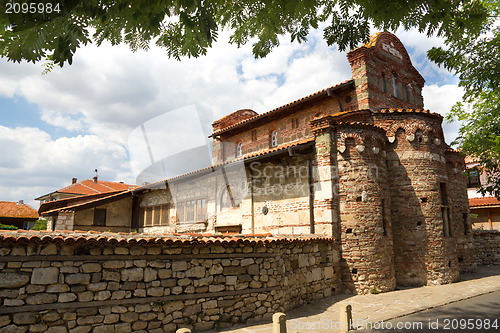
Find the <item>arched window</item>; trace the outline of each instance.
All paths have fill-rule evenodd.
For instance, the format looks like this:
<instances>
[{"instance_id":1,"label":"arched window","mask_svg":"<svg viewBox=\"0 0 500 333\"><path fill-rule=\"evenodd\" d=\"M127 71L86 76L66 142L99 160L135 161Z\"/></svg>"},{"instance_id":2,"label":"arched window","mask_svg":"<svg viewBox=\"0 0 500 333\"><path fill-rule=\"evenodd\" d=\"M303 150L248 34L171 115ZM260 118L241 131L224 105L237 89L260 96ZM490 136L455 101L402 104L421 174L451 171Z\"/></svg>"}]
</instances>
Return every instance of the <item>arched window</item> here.
<instances>
[{"instance_id":1,"label":"arched window","mask_svg":"<svg viewBox=\"0 0 500 333\"><path fill-rule=\"evenodd\" d=\"M405 97L407 102L411 102L411 87L409 84L405 86Z\"/></svg>"},{"instance_id":2,"label":"arched window","mask_svg":"<svg viewBox=\"0 0 500 333\"><path fill-rule=\"evenodd\" d=\"M396 76L393 73L392 75L392 79L393 95L394 97L398 97L397 88Z\"/></svg>"},{"instance_id":3,"label":"arched window","mask_svg":"<svg viewBox=\"0 0 500 333\"><path fill-rule=\"evenodd\" d=\"M241 157L242 155L242 144L243 143L239 142L236 147L236 157Z\"/></svg>"},{"instance_id":4,"label":"arched window","mask_svg":"<svg viewBox=\"0 0 500 333\"><path fill-rule=\"evenodd\" d=\"M271 147L276 147L278 144L278 133L277 131L273 131L271 137Z\"/></svg>"},{"instance_id":5,"label":"arched window","mask_svg":"<svg viewBox=\"0 0 500 333\"><path fill-rule=\"evenodd\" d=\"M386 93L388 92L387 81L387 80L385 76L386 75L382 76L382 90L385 94Z\"/></svg>"}]
</instances>

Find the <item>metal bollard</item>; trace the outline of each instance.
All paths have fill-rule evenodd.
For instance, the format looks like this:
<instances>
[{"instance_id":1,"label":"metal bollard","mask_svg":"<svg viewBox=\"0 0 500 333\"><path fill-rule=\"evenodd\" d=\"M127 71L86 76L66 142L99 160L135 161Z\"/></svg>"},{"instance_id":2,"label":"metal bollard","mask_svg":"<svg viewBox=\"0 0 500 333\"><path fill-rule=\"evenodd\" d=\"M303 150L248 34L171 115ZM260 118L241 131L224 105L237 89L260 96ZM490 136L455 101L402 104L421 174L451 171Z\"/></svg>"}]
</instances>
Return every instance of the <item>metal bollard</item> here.
<instances>
[{"instance_id":1,"label":"metal bollard","mask_svg":"<svg viewBox=\"0 0 500 333\"><path fill-rule=\"evenodd\" d=\"M352 310L352 306L350 305L340 304L339 309L339 316L340 328L341 326L340 332L343 333L350 331L353 329Z\"/></svg>"},{"instance_id":2,"label":"metal bollard","mask_svg":"<svg viewBox=\"0 0 500 333\"><path fill-rule=\"evenodd\" d=\"M176 333L191 333L191 330L188 328L181 328L177 330Z\"/></svg>"},{"instance_id":3,"label":"metal bollard","mask_svg":"<svg viewBox=\"0 0 500 333\"><path fill-rule=\"evenodd\" d=\"M286 315L283 313L275 313L272 318L273 324L273 333L285 333L287 332L286 325Z\"/></svg>"}]
</instances>

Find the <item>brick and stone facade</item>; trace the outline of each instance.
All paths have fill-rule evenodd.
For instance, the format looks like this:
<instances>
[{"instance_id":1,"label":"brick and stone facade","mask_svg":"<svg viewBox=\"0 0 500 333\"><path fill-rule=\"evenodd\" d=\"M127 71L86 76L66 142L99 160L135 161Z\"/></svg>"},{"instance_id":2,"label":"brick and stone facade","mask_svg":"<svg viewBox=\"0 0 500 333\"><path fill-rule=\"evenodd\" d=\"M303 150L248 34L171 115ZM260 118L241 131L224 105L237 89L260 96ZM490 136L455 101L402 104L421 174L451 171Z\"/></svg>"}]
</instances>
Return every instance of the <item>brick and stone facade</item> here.
<instances>
[{"instance_id":1,"label":"brick and stone facade","mask_svg":"<svg viewBox=\"0 0 500 333\"><path fill-rule=\"evenodd\" d=\"M183 217L188 208L171 203L170 226L144 228L139 230L181 232L188 231L245 233L268 232L275 234L304 234L313 233L333 237L341 257L339 268L346 289L354 292L383 291L393 290L396 285L428 285L457 281L460 271L474 270L475 264L462 156L448 147L444 141L441 116L423 109L422 89L425 81L414 67L403 45L392 33L375 34L368 43L348 53L353 75L352 79L262 114L249 110L239 110L213 123L213 167L166 182L162 191L138 189L141 206L148 206L148 198L167 198L160 193L170 193L169 202L206 198L204 213L205 221L178 224L179 211ZM192 210L197 211L198 206L194 204Z\"/></svg>"}]
</instances>

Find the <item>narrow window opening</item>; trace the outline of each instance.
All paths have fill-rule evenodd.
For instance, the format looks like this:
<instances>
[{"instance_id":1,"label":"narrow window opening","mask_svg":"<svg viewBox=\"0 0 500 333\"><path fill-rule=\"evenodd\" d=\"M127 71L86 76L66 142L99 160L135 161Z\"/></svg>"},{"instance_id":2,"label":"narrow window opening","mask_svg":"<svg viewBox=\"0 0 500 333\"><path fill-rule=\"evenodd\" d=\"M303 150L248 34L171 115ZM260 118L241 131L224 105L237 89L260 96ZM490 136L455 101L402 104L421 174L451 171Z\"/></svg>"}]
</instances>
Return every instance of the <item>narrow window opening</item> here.
<instances>
[{"instance_id":1,"label":"narrow window opening","mask_svg":"<svg viewBox=\"0 0 500 333\"><path fill-rule=\"evenodd\" d=\"M393 95L394 97L398 97L397 90L397 86L396 77L393 73L392 78Z\"/></svg>"},{"instance_id":2,"label":"narrow window opening","mask_svg":"<svg viewBox=\"0 0 500 333\"><path fill-rule=\"evenodd\" d=\"M385 94L386 93L388 92L387 81L385 76L383 76L382 79L382 90Z\"/></svg>"},{"instance_id":3,"label":"narrow window opening","mask_svg":"<svg viewBox=\"0 0 500 333\"><path fill-rule=\"evenodd\" d=\"M346 229L346 233L352 233L352 229L351 228L347 228L349 229Z\"/></svg>"},{"instance_id":4,"label":"narrow window opening","mask_svg":"<svg viewBox=\"0 0 500 333\"><path fill-rule=\"evenodd\" d=\"M405 89L405 93L406 101L410 103L411 102L410 85L406 85Z\"/></svg>"},{"instance_id":5,"label":"narrow window opening","mask_svg":"<svg viewBox=\"0 0 500 333\"><path fill-rule=\"evenodd\" d=\"M440 183L440 187L441 199L442 203L441 208L443 224L443 236L451 236L450 210L449 206L448 205L448 197L447 192L446 183Z\"/></svg>"},{"instance_id":6,"label":"narrow window opening","mask_svg":"<svg viewBox=\"0 0 500 333\"><path fill-rule=\"evenodd\" d=\"M427 203L427 199L428 201L427 197L423 197L420 199L422 203Z\"/></svg>"},{"instance_id":7,"label":"narrow window opening","mask_svg":"<svg viewBox=\"0 0 500 333\"><path fill-rule=\"evenodd\" d=\"M462 216L463 220L464 234L464 235L468 235L469 231L468 215L467 213L463 213Z\"/></svg>"},{"instance_id":8,"label":"narrow window opening","mask_svg":"<svg viewBox=\"0 0 500 333\"><path fill-rule=\"evenodd\" d=\"M449 205L448 204L448 199L446 183L440 183L440 189L442 205L445 206Z\"/></svg>"},{"instance_id":9,"label":"narrow window opening","mask_svg":"<svg viewBox=\"0 0 500 333\"><path fill-rule=\"evenodd\" d=\"M386 236L387 234L387 223L386 214L385 203L385 199L382 199L381 208L382 217L383 235Z\"/></svg>"},{"instance_id":10,"label":"narrow window opening","mask_svg":"<svg viewBox=\"0 0 500 333\"><path fill-rule=\"evenodd\" d=\"M422 130L418 129L415 133L415 139L414 148L418 150L419 149L420 149L421 144L423 141L423 134Z\"/></svg>"},{"instance_id":11,"label":"narrow window opening","mask_svg":"<svg viewBox=\"0 0 500 333\"><path fill-rule=\"evenodd\" d=\"M278 146L278 133L277 131L273 131L271 137L271 147L275 147Z\"/></svg>"},{"instance_id":12,"label":"narrow window opening","mask_svg":"<svg viewBox=\"0 0 500 333\"><path fill-rule=\"evenodd\" d=\"M357 269L355 268L352 269L352 274L357 274Z\"/></svg>"},{"instance_id":13,"label":"narrow window opening","mask_svg":"<svg viewBox=\"0 0 500 333\"><path fill-rule=\"evenodd\" d=\"M236 157L241 157L242 155L242 144L240 141L237 145L236 150Z\"/></svg>"},{"instance_id":14,"label":"narrow window opening","mask_svg":"<svg viewBox=\"0 0 500 333\"><path fill-rule=\"evenodd\" d=\"M257 139L257 130L252 130L251 135L252 142L255 142Z\"/></svg>"}]
</instances>

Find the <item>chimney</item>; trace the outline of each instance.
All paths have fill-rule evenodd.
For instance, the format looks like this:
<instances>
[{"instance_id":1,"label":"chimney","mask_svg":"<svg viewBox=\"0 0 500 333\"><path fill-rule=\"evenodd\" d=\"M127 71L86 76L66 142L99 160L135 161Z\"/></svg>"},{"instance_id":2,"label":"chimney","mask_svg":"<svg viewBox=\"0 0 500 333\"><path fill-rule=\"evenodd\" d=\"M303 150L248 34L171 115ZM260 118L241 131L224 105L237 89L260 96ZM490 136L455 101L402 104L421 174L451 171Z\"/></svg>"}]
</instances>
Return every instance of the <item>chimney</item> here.
<instances>
[{"instance_id":1,"label":"chimney","mask_svg":"<svg viewBox=\"0 0 500 333\"><path fill-rule=\"evenodd\" d=\"M95 176L93 178L94 183L97 183L98 182L98 178L99 177Z\"/></svg>"},{"instance_id":2,"label":"chimney","mask_svg":"<svg viewBox=\"0 0 500 333\"><path fill-rule=\"evenodd\" d=\"M78 183L77 182L77 178L72 178L72 184Z\"/></svg>"},{"instance_id":3,"label":"chimney","mask_svg":"<svg viewBox=\"0 0 500 333\"><path fill-rule=\"evenodd\" d=\"M19 200L17 203L17 205L24 205L24 204L23 200Z\"/></svg>"}]
</instances>

